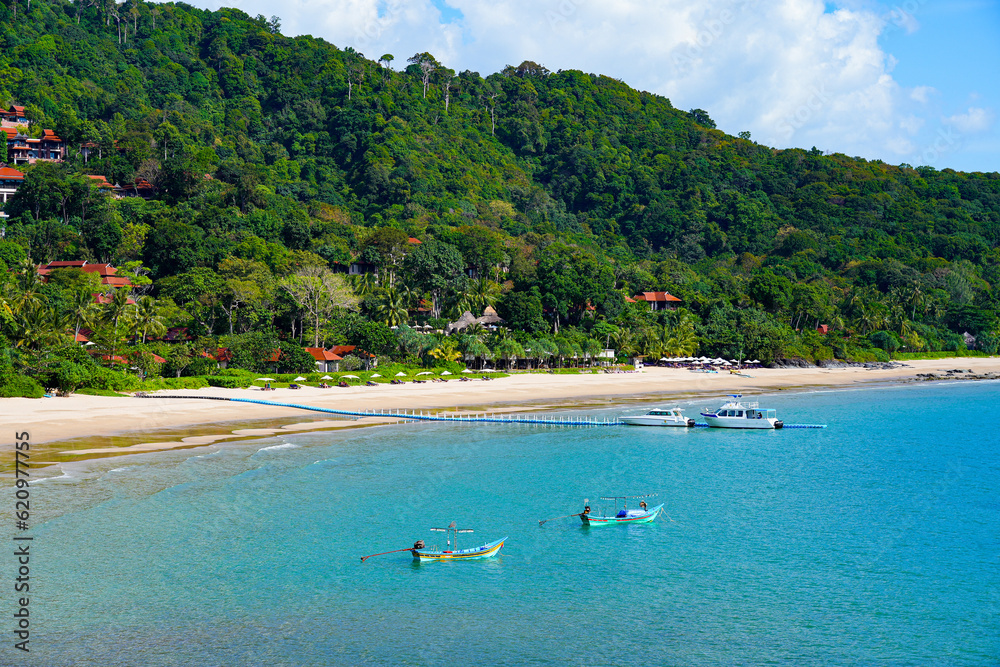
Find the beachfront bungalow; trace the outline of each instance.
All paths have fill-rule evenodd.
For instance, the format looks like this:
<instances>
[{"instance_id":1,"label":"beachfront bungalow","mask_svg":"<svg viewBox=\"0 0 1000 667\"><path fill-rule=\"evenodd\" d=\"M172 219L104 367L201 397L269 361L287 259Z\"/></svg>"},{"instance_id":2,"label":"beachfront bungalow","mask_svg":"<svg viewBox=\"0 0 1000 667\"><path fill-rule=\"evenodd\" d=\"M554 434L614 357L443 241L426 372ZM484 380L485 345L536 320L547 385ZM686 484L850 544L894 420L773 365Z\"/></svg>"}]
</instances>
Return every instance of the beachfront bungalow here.
<instances>
[{"instance_id":1,"label":"beachfront bungalow","mask_svg":"<svg viewBox=\"0 0 1000 667\"><path fill-rule=\"evenodd\" d=\"M635 302L645 302L649 304L651 309L655 311L662 310L674 310L681 301L680 299L666 292L644 292L631 298Z\"/></svg>"},{"instance_id":2,"label":"beachfront bungalow","mask_svg":"<svg viewBox=\"0 0 1000 667\"><path fill-rule=\"evenodd\" d=\"M317 372L337 372L339 369L339 363L342 359L342 357L332 352L321 347L317 348L314 347L304 348L316 360Z\"/></svg>"},{"instance_id":3,"label":"beachfront bungalow","mask_svg":"<svg viewBox=\"0 0 1000 667\"><path fill-rule=\"evenodd\" d=\"M232 360L232 352L227 348L217 348L215 352L212 353L206 350L199 352L199 356L216 362L219 369L224 369L228 366L228 362Z\"/></svg>"},{"instance_id":4,"label":"beachfront bungalow","mask_svg":"<svg viewBox=\"0 0 1000 667\"><path fill-rule=\"evenodd\" d=\"M2 211L2 207L16 192L24 180L24 175L20 171L7 167L2 167L0 170L0 218L7 218L7 214Z\"/></svg>"},{"instance_id":5,"label":"beachfront bungalow","mask_svg":"<svg viewBox=\"0 0 1000 667\"><path fill-rule=\"evenodd\" d=\"M374 355L359 349L354 345L340 345L338 346L332 346L328 351L342 358L350 354L359 358L364 361L367 369L377 368L377 357Z\"/></svg>"}]
</instances>

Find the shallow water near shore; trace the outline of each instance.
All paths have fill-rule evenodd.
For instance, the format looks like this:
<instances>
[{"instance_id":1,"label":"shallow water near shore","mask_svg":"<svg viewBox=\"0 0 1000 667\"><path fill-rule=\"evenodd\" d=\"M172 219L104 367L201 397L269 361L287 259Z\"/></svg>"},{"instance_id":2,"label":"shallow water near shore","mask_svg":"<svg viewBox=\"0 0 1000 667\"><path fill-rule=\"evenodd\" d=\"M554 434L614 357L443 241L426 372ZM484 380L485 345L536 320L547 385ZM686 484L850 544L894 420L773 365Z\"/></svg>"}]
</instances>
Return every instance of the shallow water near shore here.
<instances>
[{"instance_id":1,"label":"shallow water near shore","mask_svg":"<svg viewBox=\"0 0 1000 667\"><path fill-rule=\"evenodd\" d=\"M1000 383L982 383L776 394L758 398L788 423L828 423L828 429L761 432L626 427L564 428L434 423L299 434L201 448L89 461L32 486L31 654L2 649L0 665L305 665L474 662L489 664L913 664L986 665L1000 662L1000 401ZM477 532L461 536L460 548L510 536L499 559L415 565L407 552L358 561L362 555L444 540L427 529L454 521ZM655 524L583 528L577 518L537 521L582 510L585 497L597 510L600 495L657 493L667 512ZM679 400L690 417L719 401ZM632 407L585 411L598 416L637 412ZM15 577L9 557L2 566L8 583Z\"/></svg>"}]
</instances>

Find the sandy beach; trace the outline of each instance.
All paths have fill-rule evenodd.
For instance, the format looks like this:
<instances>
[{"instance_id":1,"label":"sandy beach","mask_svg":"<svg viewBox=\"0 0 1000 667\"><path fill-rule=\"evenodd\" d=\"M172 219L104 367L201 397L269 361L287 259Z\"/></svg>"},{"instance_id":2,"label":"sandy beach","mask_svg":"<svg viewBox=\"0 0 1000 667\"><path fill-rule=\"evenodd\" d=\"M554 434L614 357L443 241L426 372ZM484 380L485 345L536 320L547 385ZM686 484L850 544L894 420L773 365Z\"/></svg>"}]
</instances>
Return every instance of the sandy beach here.
<instances>
[{"instance_id":1,"label":"sandy beach","mask_svg":"<svg viewBox=\"0 0 1000 667\"><path fill-rule=\"evenodd\" d=\"M839 368L829 369L813 368L755 369L746 371L747 378L727 373L697 373L686 370L648 367L639 372L600 374L521 374L484 381L368 386L323 389L310 387L263 392L259 388L158 391L153 398L78 396L40 399L0 398L0 414L9 428L29 432L32 443L56 443L84 438L99 446L73 447L75 456L103 455L205 445L225 438L263 436L278 432L376 424L386 420L346 421L298 409L210 400L188 400L161 397L187 395L249 398L346 410L415 409L458 411L532 411L571 405L607 406L619 402L642 400L654 401L693 395L715 396L735 391L750 394L786 389L918 381L917 374L942 373L954 369L970 370L973 374L1000 373L1000 357L910 361L894 369ZM193 432L182 438L169 437L171 431L205 429L213 426L214 434ZM258 428L239 428L239 423L253 422ZM116 436L112 442L99 443L103 436Z\"/></svg>"}]
</instances>

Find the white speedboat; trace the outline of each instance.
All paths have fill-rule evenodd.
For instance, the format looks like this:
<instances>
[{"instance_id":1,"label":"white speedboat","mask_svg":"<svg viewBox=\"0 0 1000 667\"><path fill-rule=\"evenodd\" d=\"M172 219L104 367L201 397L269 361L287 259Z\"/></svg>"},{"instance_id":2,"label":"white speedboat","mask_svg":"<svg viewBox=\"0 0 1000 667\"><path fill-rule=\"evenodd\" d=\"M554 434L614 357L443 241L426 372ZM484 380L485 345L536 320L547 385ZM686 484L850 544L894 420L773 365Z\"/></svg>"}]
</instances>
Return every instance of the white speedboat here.
<instances>
[{"instance_id":1,"label":"white speedboat","mask_svg":"<svg viewBox=\"0 0 1000 667\"><path fill-rule=\"evenodd\" d=\"M779 429L783 427L783 422L778 420L774 409L760 409L758 402L749 402L745 404L739 401L743 396L739 394L728 395L730 400L714 411L707 410L701 413L709 427L737 429Z\"/></svg>"},{"instance_id":2,"label":"white speedboat","mask_svg":"<svg viewBox=\"0 0 1000 667\"><path fill-rule=\"evenodd\" d=\"M683 415L680 408L660 408L651 410L644 415L636 416L626 416L619 418L622 422L629 425L652 426L666 426L689 427L695 426L695 420L687 418Z\"/></svg>"}]
</instances>

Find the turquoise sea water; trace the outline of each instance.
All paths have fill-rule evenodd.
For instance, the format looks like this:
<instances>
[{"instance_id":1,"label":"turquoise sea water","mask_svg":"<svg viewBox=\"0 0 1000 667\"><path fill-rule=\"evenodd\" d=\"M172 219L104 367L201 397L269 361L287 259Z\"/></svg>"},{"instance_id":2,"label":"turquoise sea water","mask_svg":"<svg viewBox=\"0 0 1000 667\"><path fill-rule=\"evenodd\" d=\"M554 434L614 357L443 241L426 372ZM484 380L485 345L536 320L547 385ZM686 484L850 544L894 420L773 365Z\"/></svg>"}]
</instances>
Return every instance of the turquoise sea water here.
<instances>
[{"instance_id":1,"label":"turquoise sea water","mask_svg":"<svg viewBox=\"0 0 1000 667\"><path fill-rule=\"evenodd\" d=\"M580 429L458 424L421 424L313 434L92 462L32 486L32 508L48 517L32 533L32 654L25 656L0 646L0 665L347 665L351 664L662 665L996 665L1000 651L1000 384L968 383L760 396L787 422L830 424L828 429L760 432L624 427ZM539 525L537 520L582 510L583 499L618 493L657 493L668 514L653 524L584 529L576 517ZM364 554L444 541L427 529L454 521L477 531L461 547L510 536L501 556L493 560L415 565L407 552L358 561ZM717 400L683 401L690 416ZM2 576L12 581L11 558L6 557ZM633 413L634 406L602 414Z\"/></svg>"}]
</instances>

